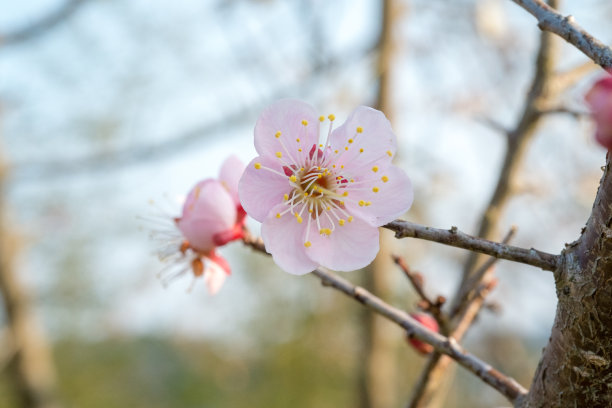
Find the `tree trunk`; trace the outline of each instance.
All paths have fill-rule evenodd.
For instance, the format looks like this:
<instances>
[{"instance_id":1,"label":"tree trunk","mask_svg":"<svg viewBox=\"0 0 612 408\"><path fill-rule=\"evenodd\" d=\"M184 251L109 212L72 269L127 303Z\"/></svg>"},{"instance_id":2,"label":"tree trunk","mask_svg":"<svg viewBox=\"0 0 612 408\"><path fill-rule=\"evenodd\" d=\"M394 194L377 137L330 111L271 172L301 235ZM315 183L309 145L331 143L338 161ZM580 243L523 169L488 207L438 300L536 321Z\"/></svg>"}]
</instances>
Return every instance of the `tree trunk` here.
<instances>
[{"instance_id":1,"label":"tree trunk","mask_svg":"<svg viewBox=\"0 0 612 408\"><path fill-rule=\"evenodd\" d=\"M610 169L610 153L608 153L605 169L590 218L579 239L566 247L563 253L563 261L555 276L558 305L551 335L535 374L529 395L516 406L523 407L612 407L612 228L612 175Z\"/></svg>"}]
</instances>

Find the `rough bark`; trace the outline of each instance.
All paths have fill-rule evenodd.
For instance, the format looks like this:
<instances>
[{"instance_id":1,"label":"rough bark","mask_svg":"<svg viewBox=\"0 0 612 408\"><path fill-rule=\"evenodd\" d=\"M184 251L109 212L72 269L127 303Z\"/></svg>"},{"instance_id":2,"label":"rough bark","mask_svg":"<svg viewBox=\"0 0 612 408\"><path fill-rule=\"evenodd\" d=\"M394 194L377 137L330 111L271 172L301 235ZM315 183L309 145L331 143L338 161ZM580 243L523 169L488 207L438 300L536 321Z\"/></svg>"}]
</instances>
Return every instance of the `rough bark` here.
<instances>
[{"instance_id":1,"label":"rough bark","mask_svg":"<svg viewBox=\"0 0 612 408\"><path fill-rule=\"evenodd\" d=\"M579 239L568 246L563 253L563 263L555 273L556 289L558 300L556 315L549 342L544 351L538 367L528 396L517 406L524 407L612 407L612 192L612 176L610 168L610 152L590 218Z\"/></svg>"}]
</instances>

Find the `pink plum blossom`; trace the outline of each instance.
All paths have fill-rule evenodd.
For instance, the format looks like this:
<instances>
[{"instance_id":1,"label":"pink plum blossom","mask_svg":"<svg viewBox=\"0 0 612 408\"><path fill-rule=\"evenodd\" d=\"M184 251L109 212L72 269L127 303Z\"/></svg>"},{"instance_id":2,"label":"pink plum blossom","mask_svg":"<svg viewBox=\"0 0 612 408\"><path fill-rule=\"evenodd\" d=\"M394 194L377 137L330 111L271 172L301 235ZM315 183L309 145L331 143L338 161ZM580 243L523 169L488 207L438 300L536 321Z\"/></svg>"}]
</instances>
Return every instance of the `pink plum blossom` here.
<instances>
[{"instance_id":1,"label":"pink plum blossom","mask_svg":"<svg viewBox=\"0 0 612 408\"><path fill-rule=\"evenodd\" d=\"M170 253L174 261L164 279L167 282L190 270L195 278L202 276L210 294L214 294L221 288L227 275L231 273L229 263L217 252L217 248L237 239L241 239L244 233L245 213L238 199L237 187L239 179L244 169L242 162L233 155L224 162L219 175L219 179L206 179L197 183L188 194L184 203L181 216L174 219L180 237L170 242Z\"/></svg>"},{"instance_id":2,"label":"pink plum blossom","mask_svg":"<svg viewBox=\"0 0 612 408\"><path fill-rule=\"evenodd\" d=\"M612 149L612 76L606 76L595 83L587 94L585 98L591 109L591 113L597 125L596 136L596 141L609 150Z\"/></svg>"},{"instance_id":3,"label":"pink plum blossom","mask_svg":"<svg viewBox=\"0 0 612 408\"><path fill-rule=\"evenodd\" d=\"M239 183L239 193L242 204L247 213L262 224L262 236L267 250L282 269L293 274L306 274L320 265L339 271L354 270L365 266L373 260L379 249L379 227L393 220L407 211L412 202L413 194L410 181L403 171L390 163L396 151L396 138L384 113L368 107L359 107L352 112L344 124L334 129L335 115L318 116L313 107L301 101L287 99L278 101L263 111L255 126L255 147L259 155L248 166ZM330 122L320 142L320 123Z\"/></svg>"}]
</instances>

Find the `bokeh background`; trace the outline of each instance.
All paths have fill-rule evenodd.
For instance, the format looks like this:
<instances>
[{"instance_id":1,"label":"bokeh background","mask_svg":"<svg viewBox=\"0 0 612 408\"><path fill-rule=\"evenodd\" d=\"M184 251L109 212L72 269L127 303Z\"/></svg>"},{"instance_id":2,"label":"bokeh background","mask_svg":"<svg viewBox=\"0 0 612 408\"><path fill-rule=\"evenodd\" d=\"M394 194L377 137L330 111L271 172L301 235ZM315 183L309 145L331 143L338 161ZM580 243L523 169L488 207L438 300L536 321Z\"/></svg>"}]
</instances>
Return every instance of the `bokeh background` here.
<instances>
[{"instance_id":1,"label":"bokeh background","mask_svg":"<svg viewBox=\"0 0 612 408\"><path fill-rule=\"evenodd\" d=\"M148 234L160 226L151 218L178 215L181 197L200 179L215 176L224 158L234 153L247 163L254 155L251 132L260 110L281 96L301 98L342 121L355 106L377 104L381 69L389 73L390 94L386 108L400 142L398 161L414 182L415 202L405 219L446 229L452 225L472 234L491 194L503 156L505 139L487 120L511 127L518 117L533 74L538 31L534 18L507 0L394 1L392 58L389 67L381 67L382 0L185 0L178 2L151 0L33 0L26 2L0 0L0 160L3 168L0 240L11 247L0 262L14 277L31 324L30 340L50 352L50 369L41 373L56 378L58 407L347 407L360 405L360 372L364 358L362 306L320 285L315 278L286 275L268 259L236 243L222 249L234 271L219 294L211 298L200 281L189 294L189 276L164 289L155 275L163 268ZM592 141L593 127L584 113L583 94L600 72L594 71L562 95L559 105L578 114L549 116L530 148L514 198L503 216L502 231L518 225L514 244L556 253L577 237L590 211L606 153ZM542 347L546 344L556 305L552 274L529 267L501 261L496 269L500 284L490 296L493 311L485 310L464 342L467 348L528 386ZM467 253L431 243L403 239L392 248L425 276L426 291L451 297ZM389 379L396 407L404 404L424 359L406 345L400 329L389 326L397 375ZM562 9L605 43L612 41L612 3L604 0L567 0ZM14 357L21 347L12 341L5 307L0 312L0 407L24 407L15 391ZM446 407L487 407L504 404L504 399L469 374L459 371L450 389ZM415 310L416 297L400 270L388 270L392 285L391 302L409 311ZM568 69L586 62L586 57L563 43L560 69ZM358 272L341 274L358 284L364 276ZM259 225L249 220L249 227L256 233Z\"/></svg>"}]
</instances>

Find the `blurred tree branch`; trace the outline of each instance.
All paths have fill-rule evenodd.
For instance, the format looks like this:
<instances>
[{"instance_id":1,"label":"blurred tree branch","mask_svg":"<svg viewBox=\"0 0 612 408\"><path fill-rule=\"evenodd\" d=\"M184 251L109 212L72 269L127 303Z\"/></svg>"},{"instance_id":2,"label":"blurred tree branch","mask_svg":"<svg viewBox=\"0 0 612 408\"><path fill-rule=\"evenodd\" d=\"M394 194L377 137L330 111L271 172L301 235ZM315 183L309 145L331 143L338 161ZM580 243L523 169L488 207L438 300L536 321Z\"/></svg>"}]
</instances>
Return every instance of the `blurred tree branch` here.
<instances>
[{"instance_id":1,"label":"blurred tree branch","mask_svg":"<svg viewBox=\"0 0 612 408\"><path fill-rule=\"evenodd\" d=\"M11 170L11 181L34 181L38 182L53 178L68 177L89 172L111 171L120 169L126 166L136 165L167 158L184 152L205 141L207 137L242 123L246 123L270 102L294 93L297 88L303 85L302 81L275 89L267 99L239 109L209 122L155 144L143 145L114 152L93 154L79 159L57 159L45 161L17 163ZM353 66L358 61L369 58L374 51L374 47L367 47L361 55L341 55L330 57L319 63L308 73L309 77L326 75L335 70Z\"/></svg>"},{"instance_id":2,"label":"blurred tree branch","mask_svg":"<svg viewBox=\"0 0 612 408\"><path fill-rule=\"evenodd\" d=\"M4 33L0 33L0 47L7 46L18 45L27 41L34 39L43 35L69 18L75 13L86 0L66 0L61 6L38 21L17 29L11 32Z\"/></svg>"},{"instance_id":3,"label":"blurred tree branch","mask_svg":"<svg viewBox=\"0 0 612 408\"><path fill-rule=\"evenodd\" d=\"M397 374L398 370L397 357L398 343L397 338L393 336L392 325L380 316L367 309L362 309L362 331L361 340L363 349L359 354L358 403L361 408L393 408L397 406ZM394 123L393 100L393 69L398 52L396 29L402 17L400 1L395 0L379 0L380 21L376 51L375 71L374 75L377 82L376 100L373 107L383 112L390 122ZM362 281L363 286L387 302L393 296L393 285L391 281L392 268L390 248L392 235L381 230L380 239L380 250L373 262L363 270Z\"/></svg>"},{"instance_id":4,"label":"blurred tree branch","mask_svg":"<svg viewBox=\"0 0 612 408\"><path fill-rule=\"evenodd\" d=\"M555 85L554 71L556 54L552 34L543 31L540 36L540 44L535 64L535 72L529 92L526 96L521 116L514 127L503 131L506 137L507 147L494 192L481 216L478 236L487 239L494 239L498 234L499 223L504 210L513 194L513 189L529 144L534 137L544 115L544 111L550 108L564 87ZM451 334L461 338L470 326L483 304L482 297L478 296L478 288L488 283L493 277L494 269L486 266L487 262L483 254L471 253L468 257L464 266L462 280L450 304L449 316L452 328ZM449 360L434 353L430 358L413 393L409 407L413 408L429 406L428 402L436 391L438 384L448 371ZM563 86L569 84L577 75L564 76ZM557 260L551 263L551 272L555 270L560 256L556 256ZM551 5L556 6L558 0L551 0ZM576 70L579 75L583 70Z\"/></svg>"},{"instance_id":5,"label":"blurred tree branch","mask_svg":"<svg viewBox=\"0 0 612 408\"><path fill-rule=\"evenodd\" d=\"M19 406L25 408L59 408L56 392L57 390L54 366L46 339L36 319L32 303L26 289L20 281L14 263L15 256L18 251L18 244L7 226L7 218L5 213L4 176L6 169L0 157L0 292L7 319L7 335L11 337L4 343L11 346L9 352L6 356L7 371L15 389Z\"/></svg>"}]
</instances>

